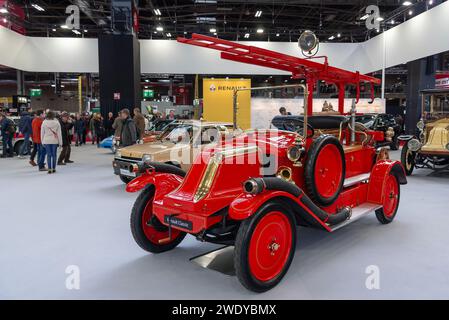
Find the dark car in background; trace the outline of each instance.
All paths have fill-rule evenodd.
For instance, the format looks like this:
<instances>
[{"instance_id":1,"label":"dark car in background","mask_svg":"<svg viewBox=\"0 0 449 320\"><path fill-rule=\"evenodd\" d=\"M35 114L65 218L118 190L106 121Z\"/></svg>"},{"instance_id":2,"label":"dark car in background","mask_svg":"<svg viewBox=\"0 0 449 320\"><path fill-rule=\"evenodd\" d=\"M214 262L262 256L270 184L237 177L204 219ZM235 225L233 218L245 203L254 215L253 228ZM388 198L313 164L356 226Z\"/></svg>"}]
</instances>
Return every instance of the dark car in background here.
<instances>
[{"instance_id":1,"label":"dark car in background","mask_svg":"<svg viewBox=\"0 0 449 320\"><path fill-rule=\"evenodd\" d=\"M402 131L402 126L396 122L395 116L390 114L381 113L379 114L365 114L356 116L356 122L363 124L366 127L371 130L384 132L385 140L384 142L380 142L380 144L390 146L390 150L398 150L400 142L398 138Z\"/></svg>"}]
</instances>

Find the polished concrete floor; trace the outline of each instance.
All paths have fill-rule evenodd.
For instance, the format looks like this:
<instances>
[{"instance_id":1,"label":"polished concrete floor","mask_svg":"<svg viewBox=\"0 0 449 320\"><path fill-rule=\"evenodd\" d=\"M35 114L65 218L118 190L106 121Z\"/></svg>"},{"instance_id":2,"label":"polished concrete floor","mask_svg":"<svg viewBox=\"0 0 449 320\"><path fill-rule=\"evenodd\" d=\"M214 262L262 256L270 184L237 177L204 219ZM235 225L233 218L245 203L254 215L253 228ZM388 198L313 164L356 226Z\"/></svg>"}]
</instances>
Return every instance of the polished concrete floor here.
<instances>
[{"instance_id":1,"label":"polished concrete floor","mask_svg":"<svg viewBox=\"0 0 449 320\"><path fill-rule=\"evenodd\" d=\"M88 146L73 149L75 164L59 168L56 175L41 173L28 165L27 160L11 159L0 159L0 299L110 299L344 299L358 299L449 298L449 210L448 205L449 175L436 175L427 170L417 171L402 189L400 208L396 220L391 225L380 225L372 214L331 234L303 228L299 229L296 256L287 275L279 286L264 294L254 294L244 289L235 277L201 268L188 259L216 247L199 242L189 236L173 251L158 255L147 254L134 243L129 228L129 213L137 194L127 194L121 181L112 174L111 163L112 155L107 151ZM80 273L79 290L67 290L66 278L73 279L73 274L66 274L68 266L76 266ZM366 285L370 270L378 271L379 289L369 290Z\"/></svg>"}]
</instances>

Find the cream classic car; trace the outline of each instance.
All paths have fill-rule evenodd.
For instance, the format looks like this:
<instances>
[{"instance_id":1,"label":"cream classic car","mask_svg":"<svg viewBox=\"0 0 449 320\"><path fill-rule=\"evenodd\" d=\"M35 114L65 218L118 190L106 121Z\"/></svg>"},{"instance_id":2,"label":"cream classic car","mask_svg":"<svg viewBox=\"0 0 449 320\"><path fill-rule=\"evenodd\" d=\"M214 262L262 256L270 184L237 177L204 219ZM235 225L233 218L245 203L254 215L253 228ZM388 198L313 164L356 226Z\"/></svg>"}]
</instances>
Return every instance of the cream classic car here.
<instances>
[{"instance_id":1,"label":"cream classic car","mask_svg":"<svg viewBox=\"0 0 449 320\"><path fill-rule=\"evenodd\" d=\"M428 168L437 171L449 169L449 89L429 89L421 91L422 99L422 119L417 123L418 136L407 135L409 136L401 136L400 139L407 141L402 150L401 159L407 175L411 175L415 168Z\"/></svg>"},{"instance_id":2,"label":"cream classic car","mask_svg":"<svg viewBox=\"0 0 449 320\"><path fill-rule=\"evenodd\" d=\"M139 144L119 149L116 152L113 164L114 173L119 176L124 183L128 183L136 177L139 173L133 172L133 165L142 161L146 161L170 164L179 168L185 171L189 169L196 156L204 147L215 143L224 136L235 134L232 123L224 123L208 122L192 120L186 120L184 121L176 121L167 126L165 130L158 136L154 142Z\"/></svg>"}]
</instances>

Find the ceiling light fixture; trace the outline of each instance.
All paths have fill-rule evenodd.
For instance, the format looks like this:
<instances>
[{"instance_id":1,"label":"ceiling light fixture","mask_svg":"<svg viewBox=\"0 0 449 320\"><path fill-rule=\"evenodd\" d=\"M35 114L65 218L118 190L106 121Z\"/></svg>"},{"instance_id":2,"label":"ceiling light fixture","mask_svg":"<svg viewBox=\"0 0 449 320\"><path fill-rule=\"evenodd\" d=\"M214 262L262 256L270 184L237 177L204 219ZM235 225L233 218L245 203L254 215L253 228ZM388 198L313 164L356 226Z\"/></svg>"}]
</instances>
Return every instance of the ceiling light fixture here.
<instances>
[{"instance_id":1,"label":"ceiling light fixture","mask_svg":"<svg viewBox=\"0 0 449 320\"><path fill-rule=\"evenodd\" d=\"M433 0L429 0L428 4L431 5L433 4Z\"/></svg>"},{"instance_id":2,"label":"ceiling light fixture","mask_svg":"<svg viewBox=\"0 0 449 320\"><path fill-rule=\"evenodd\" d=\"M333 35L329 37L328 40L334 40L335 39L335 35L334 37Z\"/></svg>"},{"instance_id":3,"label":"ceiling light fixture","mask_svg":"<svg viewBox=\"0 0 449 320\"><path fill-rule=\"evenodd\" d=\"M264 31L264 29L260 28L258 30L257 28L257 33L262 34Z\"/></svg>"},{"instance_id":4,"label":"ceiling light fixture","mask_svg":"<svg viewBox=\"0 0 449 320\"><path fill-rule=\"evenodd\" d=\"M210 28L210 32L212 33L216 33L217 31L217 29L215 28Z\"/></svg>"},{"instance_id":5,"label":"ceiling light fixture","mask_svg":"<svg viewBox=\"0 0 449 320\"><path fill-rule=\"evenodd\" d=\"M66 25L61 25L61 28L64 29L68 29L70 28Z\"/></svg>"},{"instance_id":6,"label":"ceiling light fixture","mask_svg":"<svg viewBox=\"0 0 449 320\"><path fill-rule=\"evenodd\" d=\"M45 9L39 5L37 4L33 4L35 3L31 4L32 7L37 10L42 12L46 10Z\"/></svg>"},{"instance_id":7,"label":"ceiling light fixture","mask_svg":"<svg viewBox=\"0 0 449 320\"><path fill-rule=\"evenodd\" d=\"M157 26L156 29L157 31L161 32L165 29L161 26Z\"/></svg>"},{"instance_id":8,"label":"ceiling light fixture","mask_svg":"<svg viewBox=\"0 0 449 320\"><path fill-rule=\"evenodd\" d=\"M337 36L339 39L341 37L341 33L338 33Z\"/></svg>"},{"instance_id":9,"label":"ceiling light fixture","mask_svg":"<svg viewBox=\"0 0 449 320\"><path fill-rule=\"evenodd\" d=\"M54 32L58 31L54 28L51 30Z\"/></svg>"},{"instance_id":10,"label":"ceiling light fixture","mask_svg":"<svg viewBox=\"0 0 449 320\"><path fill-rule=\"evenodd\" d=\"M378 21L384 21L384 18L383 17L379 17L375 19Z\"/></svg>"},{"instance_id":11,"label":"ceiling light fixture","mask_svg":"<svg viewBox=\"0 0 449 320\"><path fill-rule=\"evenodd\" d=\"M278 33L276 33L276 37L279 37L281 35Z\"/></svg>"},{"instance_id":12,"label":"ceiling light fixture","mask_svg":"<svg viewBox=\"0 0 449 320\"><path fill-rule=\"evenodd\" d=\"M154 14L158 16L161 16L161 11L158 9L154 9Z\"/></svg>"},{"instance_id":13,"label":"ceiling light fixture","mask_svg":"<svg viewBox=\"0 0 449 320\"><path fill-rule=\"evenodd\" d=\"M260 11L259 9L257 12L256 10L255 17L257 18L261 17L262 13L261 9Z\"/></svg>"},{"instance_id":14,"label":"ceiling light fixture","mask_svg":"<svg viewBox=\"0 0 449 320\"><path fill-rule=\"evenodd\" d=\"M413 15L413 10L409 10L408 13L409 15Z\"/></svg>"},{"instance_id":15,"label":"ceiling light fixture","mask_svg":"<svg viewBox=\"0 0 449 320\"><path fill-rule=\"evenodd\" d=\"M250 34L249 33L245 33L244 38L249 38Z\"/></svg>"},{"instance_id":16,"label":"ceiling light fixture","mask_svg":"<svg viewBox=\"0 0 449 320\"><path fill-rule=\"evenodd\" d=\"M172 36L171 33L166 33L167 38L168 37L171 37Z\"/></svg>"},{"instance_id":17,"label":"ceiling light fixture","mask_svg":"<svg viewBox=\"0 0 449 320\"><path fill-rule=\"evenodd\" d=\"M412 5L412 2L411 1L405 1L402 3L404 6L408 6Z\"/></svg>"}]
</instances>

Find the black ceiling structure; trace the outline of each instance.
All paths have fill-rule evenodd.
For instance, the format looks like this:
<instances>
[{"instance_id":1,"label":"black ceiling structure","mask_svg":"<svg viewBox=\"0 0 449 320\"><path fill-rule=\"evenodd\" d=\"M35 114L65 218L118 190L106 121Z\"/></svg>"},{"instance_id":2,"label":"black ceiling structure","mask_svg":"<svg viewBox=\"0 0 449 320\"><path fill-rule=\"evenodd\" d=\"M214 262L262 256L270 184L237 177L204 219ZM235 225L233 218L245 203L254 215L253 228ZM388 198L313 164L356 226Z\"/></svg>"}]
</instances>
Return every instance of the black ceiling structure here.
<instances>
[{"instance_id":1,"label":"black ceiling structure","mask_svg":"<svg viewBox=\"0 0 449 320\"><path fill-rule=\"evenodd\" d=\"M404 0L385 0L381 1L365 0L354 1L346 0L287 0L283 1L266 0L137 0L139 11L139 39L172 39L178 36L188 35L194 32L217 36L229 40L292 41L296 41L303 30L313 30L322 41L345 42L357 42L364 41L384 30L395 26L432 7L446 0L415 0L408 6L403 5ZM100 0L70 0L66 1L56 0L10 0L24 7L26 16L25 26L28 36L75 37L97 37L99 33L110 33L110 1ZM81 11L80 32L74 33L70 30L61 28L67 16L65 12L67 6L72 4L78 5ZM365 25L365 21L361 20L368 5L378 5L382 19L380 30L368 30ZM37 10L36 5L44 10Z\"/></svg>"}]
</instances>

